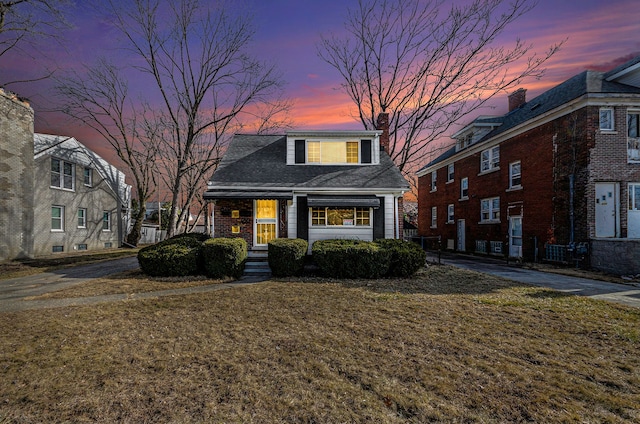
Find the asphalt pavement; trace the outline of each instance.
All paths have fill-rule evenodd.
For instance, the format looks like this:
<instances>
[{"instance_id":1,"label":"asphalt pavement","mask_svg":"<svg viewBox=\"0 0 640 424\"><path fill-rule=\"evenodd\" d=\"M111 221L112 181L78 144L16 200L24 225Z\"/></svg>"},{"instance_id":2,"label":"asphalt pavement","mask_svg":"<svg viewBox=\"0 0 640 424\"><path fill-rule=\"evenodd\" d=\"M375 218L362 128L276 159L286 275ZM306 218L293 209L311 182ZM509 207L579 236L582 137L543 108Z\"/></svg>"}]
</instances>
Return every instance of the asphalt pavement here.
<instances>
[{"instance_id":1,"label":"asphalt pavement","mask_svg":"<svg viewBox=\"0 0 640 424\"><path fill-rule=\"evenodd\" d=\"M622 304L633 307L640 308L640 287L637 283L633 284L620 284L607 282L595 279L576 277L528 269L522 267L512 262L508 262L491 258L445 253L440 256L440 263L451 265L456 267L493 275L524 283L553 289L563 292ZM432 263L438 263L438 254L429 253L427 260Z\"/></svg>"}]
</instances>

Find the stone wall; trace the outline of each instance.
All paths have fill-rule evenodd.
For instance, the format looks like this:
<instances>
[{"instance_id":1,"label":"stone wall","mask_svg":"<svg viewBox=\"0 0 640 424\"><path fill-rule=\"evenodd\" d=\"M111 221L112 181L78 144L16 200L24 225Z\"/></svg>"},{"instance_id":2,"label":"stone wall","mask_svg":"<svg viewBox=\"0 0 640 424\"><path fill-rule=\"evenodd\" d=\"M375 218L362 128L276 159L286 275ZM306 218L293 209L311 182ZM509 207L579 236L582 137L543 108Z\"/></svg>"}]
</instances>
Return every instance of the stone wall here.
<instances>
[{"instance_id":1,"label":"stone wall","mask_svg":"<svg viewBox=\"0 0 640 424\"><path fill-rule=\"evenodd\" d=\"M640 261L637 259L640 258L640 239L591 239L591 266L596 269L616 275L633 275L640 274Z\"/></svg>"},{"instance_id":2,"label":"stone wall","mask_svg":"<svg viewBox=\"0 0 640 424\"><path fill-rule=\"evenodd\" d=\"M33 191L34 185L34 113L29 105L15 96L0 89L0 260L32 256L34 215L33 211L34 203Z\"/></svg>"}]
</instances>

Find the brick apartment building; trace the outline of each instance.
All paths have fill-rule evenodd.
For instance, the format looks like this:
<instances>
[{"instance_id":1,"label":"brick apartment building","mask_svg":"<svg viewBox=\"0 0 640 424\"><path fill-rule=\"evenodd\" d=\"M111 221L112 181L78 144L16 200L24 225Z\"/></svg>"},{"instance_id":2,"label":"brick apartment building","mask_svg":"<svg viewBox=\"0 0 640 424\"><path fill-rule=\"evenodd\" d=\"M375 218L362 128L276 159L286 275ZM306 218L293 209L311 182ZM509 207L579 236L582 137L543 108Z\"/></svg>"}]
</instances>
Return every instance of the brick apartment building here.
<instances>
[{"instance_id":1,"label":"brick apartment building","mask_svg":"<svg viewBox=\"0 0 640 424\"><path fill-rule=\"evenodd\" d=\"M568 261L582 256L594 268L617 273L640 273L640 128L640 56L608 72L585 71L527 102L525 89L520 89L509 95L509 112L501 116L478 118L452 136L456 141L453 146L418 172L419 235L440 238L443 247L453 250L522 258L529 261L542 259Z\"/></svg>"}]
</instances>

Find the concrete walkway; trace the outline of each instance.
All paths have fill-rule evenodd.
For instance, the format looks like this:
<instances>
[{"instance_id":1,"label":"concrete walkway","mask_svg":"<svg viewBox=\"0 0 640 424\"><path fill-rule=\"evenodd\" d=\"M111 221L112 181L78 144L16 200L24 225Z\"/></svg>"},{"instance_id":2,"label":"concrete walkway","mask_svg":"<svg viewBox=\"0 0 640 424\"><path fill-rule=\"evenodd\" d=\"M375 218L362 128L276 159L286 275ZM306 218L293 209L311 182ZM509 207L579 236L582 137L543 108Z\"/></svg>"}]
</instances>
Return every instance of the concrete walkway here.
<instances>
[{"instance_id":1,"label":"concrete walkway","mask_svg":"<svg viewBox=\"0 0 640 424\"><path fill-rule=\"evenodd\" d=\"M619 284L584 278L562 275L549 272L544 272L522 268L513 264L508 264L503 260L465 255L443 253L441 257L441 263L461 268L498 276L520 282L553 289L563 292L622 304L633 307L640 308L640 287L636 284ZM429 252L427 260L432 263L438 263L438 256Z\"/></svg>"},{"instance_id":2,"label":"concrete walkway","mask_svg":"<svg viewBox=\"0 0 640 424\"><path fill-rule=\"evenodd\" d=\"M205 286L200 286L141 293L104 295L76 298L30 300L28 298L59 290L91 280L113 274L135 269L139 267L136 256L74 267L12 279L0 280L0 312L12 312L26 310L72 306L138 299L155 298L162 296L209 292L263 281L265 279L244 277L235 282Z\"/></svg>"}]
</instances>

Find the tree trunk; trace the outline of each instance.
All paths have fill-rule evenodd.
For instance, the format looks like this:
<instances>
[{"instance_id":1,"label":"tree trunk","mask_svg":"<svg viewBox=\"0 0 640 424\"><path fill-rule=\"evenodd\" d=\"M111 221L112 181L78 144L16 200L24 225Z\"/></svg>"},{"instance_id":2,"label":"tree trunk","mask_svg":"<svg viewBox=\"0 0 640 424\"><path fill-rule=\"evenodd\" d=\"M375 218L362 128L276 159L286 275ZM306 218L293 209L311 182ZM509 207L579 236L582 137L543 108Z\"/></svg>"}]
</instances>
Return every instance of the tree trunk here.
<instances>
[{"instance_id":1,"label":"tree trunk","mask_svg":"<svg viewBox=\"0 0 640 424\"><path fill-rule=\"evenodd\" d=\"M133 246L137 246L139 241L141 237L141 230L145 215L146 209L143 203L141 201L141 205L138 210L138 211L133 218L134 222L129 233L126 238L126 243Z\"/></svg>"}]
</instances>

